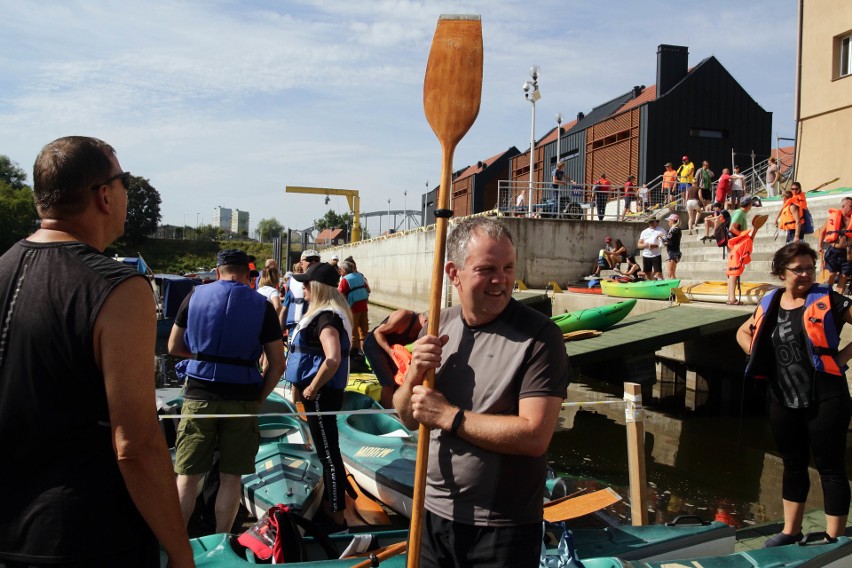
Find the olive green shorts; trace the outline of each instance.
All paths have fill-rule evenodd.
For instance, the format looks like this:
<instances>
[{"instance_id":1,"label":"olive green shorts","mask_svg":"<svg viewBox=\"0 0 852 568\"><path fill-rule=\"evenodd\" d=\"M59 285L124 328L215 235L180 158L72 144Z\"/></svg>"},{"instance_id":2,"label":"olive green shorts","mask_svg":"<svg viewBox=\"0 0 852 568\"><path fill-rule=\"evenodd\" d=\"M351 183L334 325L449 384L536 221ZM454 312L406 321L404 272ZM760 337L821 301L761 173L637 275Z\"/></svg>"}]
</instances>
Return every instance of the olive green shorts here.
<instances>
[{"instance_id":1,"label":"olive green shorts","mask_svg":"<svg viewBox=\"0 0 852 568\"><path fill-rule=\"evenodd\" d=\"M212 467L214 451L218 449L220 456L219 470L223 473L238 475L255 473L255 458L258 450L260 437L257 417L243 418L192 418L192 414L257 414L260 407L259 401L233 401L225 400L213 401L185 400L182 409L182 418L177 430L175 472L184 475L193 475L209 472Z\"/></svg>"}]
</instances>

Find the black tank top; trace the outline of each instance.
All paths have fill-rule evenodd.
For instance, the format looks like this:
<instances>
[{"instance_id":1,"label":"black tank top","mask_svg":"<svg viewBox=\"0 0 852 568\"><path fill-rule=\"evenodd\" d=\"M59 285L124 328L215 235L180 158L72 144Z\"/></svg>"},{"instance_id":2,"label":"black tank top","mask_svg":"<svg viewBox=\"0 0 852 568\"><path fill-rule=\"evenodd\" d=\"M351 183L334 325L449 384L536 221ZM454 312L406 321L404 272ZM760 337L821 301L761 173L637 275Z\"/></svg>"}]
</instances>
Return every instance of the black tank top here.
<instances>
[{"instance_id":1,"label":"black tank top","mask_svg":"<svg viewBox=\"0 0 852 568\"><path fill-rule=\"evenodd\" d=\"M0 258L0 454L4 462L0 470L0 558L29 562L93 562L126 551L135 551L137 558L129 559L133 565L140 565L139 552L157 544L129 497L113 452L103 376L95 362L93 348L93 325L105 300L118 284L140 274L83 243L38 243L19 241Z\"/></svg>"}]
</instances>

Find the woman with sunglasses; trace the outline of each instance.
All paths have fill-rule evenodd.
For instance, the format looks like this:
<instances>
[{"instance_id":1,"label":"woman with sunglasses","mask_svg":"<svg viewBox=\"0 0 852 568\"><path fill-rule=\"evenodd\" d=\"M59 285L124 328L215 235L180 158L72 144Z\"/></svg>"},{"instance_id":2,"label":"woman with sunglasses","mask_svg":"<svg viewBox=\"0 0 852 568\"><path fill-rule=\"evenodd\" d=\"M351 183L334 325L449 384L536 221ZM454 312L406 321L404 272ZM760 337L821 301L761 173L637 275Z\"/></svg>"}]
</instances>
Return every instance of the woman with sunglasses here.
<instances>
[{"instance_id":1,"label":"woman with sunglasses","mask_svg":"<svg viewBox=\"0 0 852 568\"><path fill-rule=\"evenodd\" d=\"M765 294L754 314L737 332L737 342L750 357L745 372L746 378L769 378L769 422L784 468L782 486L784 525L782 532L768 539L763 547L787 545L802 539L802 524L809 488L808 465L812 454L821 479L826 519L826 540L831 541L844 533L850 502L850 488L845 469L846 436L850 421L850 396L845 376L846 364L852 354L852 343L839 349L840 332L844 323L852 323L851 300L833 291L827 286L815 283L816 253L808 244L796 240L775 252L771 271L784 285Z\"/></svg>"},{"instance_id":2,"label":"woman with sunglasses","mask_svg":"<svg viewBox=\"0 0 852 568\"><path fill-rule=\"evenodd\" d=\"M775 219L775 223L780 229L779 221L783 213L796 208L802 225L799 230L801 238L814 232L813 221L812 217L808 209L805 192L803 192L799 182L795 181L789 186L793 197L787 198L785 193L783 205ZM788 232L788 243L790 241Z\"/></svg>"}]
</instances>

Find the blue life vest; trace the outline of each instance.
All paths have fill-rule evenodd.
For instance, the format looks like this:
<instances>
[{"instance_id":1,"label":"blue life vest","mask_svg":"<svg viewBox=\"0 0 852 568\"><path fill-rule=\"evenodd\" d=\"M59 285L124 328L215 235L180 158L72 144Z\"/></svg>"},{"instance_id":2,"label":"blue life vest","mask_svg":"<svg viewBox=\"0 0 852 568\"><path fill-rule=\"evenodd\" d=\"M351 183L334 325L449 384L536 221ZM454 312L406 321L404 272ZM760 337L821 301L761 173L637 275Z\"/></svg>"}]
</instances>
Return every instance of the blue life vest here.
<instances>
[{"instance_id":1,"label":"blue life vest","mask_svg":"<svg viewBox=\"0 0 852 568\"><path fill-rule=\"evenodd\" d=\"M330 309L320 310L302 319L296 328L291 338L285 375L285 380L300 387L307 387L314 378L326 357L322 347L316 343L320 342L318 336L313 339L317 342L313 345L308 344L309 337L303 332L315 318L320 314L327 311L335 313L343 322L344 332L340 335L341 349L341 363L334 375L324 386L339 390L343 390L346 386L349 374L349 354L352 333L351 324L345 314Z\"/></svg>"},{"instance_id":2,"label":"blue life vest","mask_svg":"<svg viewBox=\"0 0 852 568\"><path fill-rule=\"evenodd\" d=\"M348 283L349 289L347 300L350 307L359 301L368 299L369 293L366 288L366 279L359 273L349 273L344 276L344 278Z\"/></svg>"},{"instance_id":3,"label":"blue life vest","mask_svg":"<svg viewBox=\"0 0 852 568\"><path fill-rule=\"evenodd\" d=\"M816 371L832 375L842 375L847 368L838 364L837 355L840 338L831 310L830 295L830 288L824 285L814 284L808 293L803 312L803 325L806 347L810 362ZM769 363L768 354L758 353L762 335L766 328L766 316L773 307L776 314L782 289L768 291L763 297L754 315L755 322L752 327L751 354L745 372L745 376L759 378L766 376L765 366Z\"/></svg>"},{"instance_id":4,"label":"blue life vest","mask_svg":"<svg viewBox=\"0 0 852 568\"><path fill-rule=\"evenodd\" d=\"M187 325L184 338L193 358L181 362L181 366L187 375L197 379L231 384L261 384L263 380L256 364L263 350L259 339L265 315L267 302L265 298L246 285L228 280L218 280L212 283L197 287L189 301Z\"/></svg>"}]
</instances>

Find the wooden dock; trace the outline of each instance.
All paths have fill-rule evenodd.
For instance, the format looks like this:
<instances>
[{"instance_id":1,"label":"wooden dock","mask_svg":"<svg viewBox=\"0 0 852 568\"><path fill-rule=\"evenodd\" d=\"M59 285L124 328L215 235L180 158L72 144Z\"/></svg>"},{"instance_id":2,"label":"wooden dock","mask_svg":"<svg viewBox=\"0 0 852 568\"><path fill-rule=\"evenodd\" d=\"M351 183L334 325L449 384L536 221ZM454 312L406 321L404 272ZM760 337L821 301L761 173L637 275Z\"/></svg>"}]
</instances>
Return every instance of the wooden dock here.
<instances>
[{"instance_id":1,"label":"wooden dock","mask_svg":"<svg viewBox=\"0 0 852 568\"><path fill-rule=\"evenodd\" d=\"M597 337L576 341L567 342L566 347L572 366L586 366L635 355L652 354L662 347L686 341L699 339L725 332L734 332L750 316L751 312L721 308L699 308L691 306L677 305L657 311L629 317Z\"/></svg>"}]
</instances>

